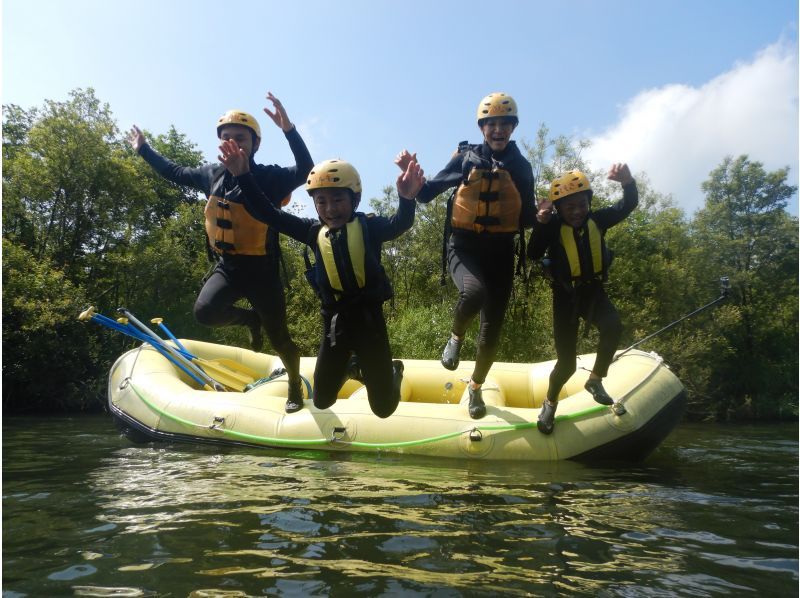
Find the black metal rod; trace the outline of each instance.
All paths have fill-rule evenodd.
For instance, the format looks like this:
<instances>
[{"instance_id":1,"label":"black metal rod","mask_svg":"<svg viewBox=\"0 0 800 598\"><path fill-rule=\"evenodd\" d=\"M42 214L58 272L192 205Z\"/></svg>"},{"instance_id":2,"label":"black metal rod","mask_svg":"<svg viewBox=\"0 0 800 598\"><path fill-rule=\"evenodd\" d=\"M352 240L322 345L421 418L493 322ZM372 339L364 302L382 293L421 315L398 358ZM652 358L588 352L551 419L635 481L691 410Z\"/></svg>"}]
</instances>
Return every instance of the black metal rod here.
<instances>
[{"instance_id":1,"label":"black metal rod","mask_svg":"<svg viewBox=\"0 0 800 598\"><path fill-rule=\"evenodd\" d=\"M730 289L728 277L720 277L720 285L721 295L713 301L697 309L640 340L625 349L615 357L613 361L615 361L629 351L687 319L728 298Z\"/></svg>"}]
</instances>

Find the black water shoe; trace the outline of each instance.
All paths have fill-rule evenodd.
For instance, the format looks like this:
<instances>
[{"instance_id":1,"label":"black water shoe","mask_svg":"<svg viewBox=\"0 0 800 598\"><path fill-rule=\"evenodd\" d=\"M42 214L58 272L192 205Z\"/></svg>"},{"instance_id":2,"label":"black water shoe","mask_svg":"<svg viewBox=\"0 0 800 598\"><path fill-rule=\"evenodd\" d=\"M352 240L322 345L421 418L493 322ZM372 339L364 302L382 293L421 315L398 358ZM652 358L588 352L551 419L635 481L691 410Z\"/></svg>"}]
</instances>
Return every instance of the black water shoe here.
<instances>
[{"instance_id":1,"label":"black water shoe","mask_svg":"<svg viewBox=\"0 0 800 598\"><path fill-rule=\"evenodd\" d=\"M449 370L456 370L460 361L459 357L462 341L456 339L451 336L444 348L441 359L441 362L444 367Z\"/></svg>"},{"instance_id":2,"label":"black water shoe","mask_svg":"<svg viewBox=\"0 0 800 598\"><path fill-rule=\"evenodd\" d=\"M355 380L364 383L363 375L356 355L354 353L350 358L347 365L346 374L346 378Z\"/></svg>"},{"instance_id":3,"label":"black water shoe","mask_svg":"<svg viewBox=\"0 0 800 598\"><path fill-rule=\"evenodd\" d=\"M299 380L289 382L288 391L288 396L285 407L286 413L293 413L302 409L304 405L303 401L302 382Z\"/></svg>"},{"instance_id":4,"label":"black water shoe","mask_svg":"<svg viewBox=\"0 0 800 598\"><path fill-rule=\"evenodd\" d=\"M537 428L540 433L547 435L552 434L554 427L554 418L558 403L545 400L542 405L537 423Z\"/></svg>"},{"instance_id":5,"label":"black water shoe","mask_svg":"<svg viewBox=\"0 0 800 598\"><path fill-rule=\"evenodd\" d=\"M250 321L247 325L249 330L251 349L256 352L259 352L263 346L262 326L261 319L257 312L251 311Z\"/></svg>"},{"instance_id":6,"label":"black water shoe","mask_svg":"<svg viewBox=\"0 0 800 598\"><path fill-rule=\"evenodd\" d=\"M468 409L470 417L473 419L480 419L484 417L486 413L486 407L482 397L482 391L480 387L476 388L470 386L468 391L469 399Z\"/></svg>"},{"instance_id":7,"label":"black water shoe","mask_svg":"<svg viewBox=\"0 0 800 598\"><path fill-rule=\"evenodd\" d=\"M393 396L399 398L401 395L401 386L403 377L404 369L404 363L400 360L392 360L393 376Z\"/></svg>"},{"instance_id":8,"label":"black water shoe","mask_svg":"<svg viewBox=\"0 0 800 598\"><path fill-rule=\"evenodd\" d=\"M585 388L593 397L596 402L600 404L609 406L614 404L613 400L606 392L600 380L591 378L585 383Z\"/></svg>"}]
</instances>

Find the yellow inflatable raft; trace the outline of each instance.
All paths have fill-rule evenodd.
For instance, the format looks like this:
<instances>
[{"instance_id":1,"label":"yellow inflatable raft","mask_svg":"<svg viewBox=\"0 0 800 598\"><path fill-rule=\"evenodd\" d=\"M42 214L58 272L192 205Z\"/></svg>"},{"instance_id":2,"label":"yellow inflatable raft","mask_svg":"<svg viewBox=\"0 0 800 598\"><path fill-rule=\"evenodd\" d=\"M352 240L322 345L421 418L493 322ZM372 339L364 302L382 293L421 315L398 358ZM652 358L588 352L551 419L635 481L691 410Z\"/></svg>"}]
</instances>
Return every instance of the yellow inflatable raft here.
<instances>
[{"instance_id":1,"label":"yellow inflatable raft","mask_svg":"<svg viewBox=\"0 0 800 598\"><path fill-rule=\"evenodd\" d=\"M333 408L318 411L307 396L303 410L289 415L284 410L288 385L284 375L244 392L221 392L197 389L198 385L148 344L121 355L111 369L108 388L110 409L125 434L134 441L181 441L243 444L252 446L358 452L389 452L449 458L547 461L552 460L638 460L644 458L669 434L684 413L686 392L682 384L657 354L630 350L612 365L603 386L618 402L612 407L598 405L583 387L595 355L579 356L578 370L561 393L553 435L541 435L535 425L554 361L531 364L494 363L482 390L488 413L481 420L470 419L466 406L466 384L474 362L463 362L454 373L443 368L438 361L406 360L401 402L394 414L385 420L372 414L362 385L352 379L345 383ZM213 368L258 372L265 376L282 365L277 357L228 346L181 340L188 351ZM302 358L301 371L307 381L313 380L314 358Z\"/></svg>"}]
</instances>

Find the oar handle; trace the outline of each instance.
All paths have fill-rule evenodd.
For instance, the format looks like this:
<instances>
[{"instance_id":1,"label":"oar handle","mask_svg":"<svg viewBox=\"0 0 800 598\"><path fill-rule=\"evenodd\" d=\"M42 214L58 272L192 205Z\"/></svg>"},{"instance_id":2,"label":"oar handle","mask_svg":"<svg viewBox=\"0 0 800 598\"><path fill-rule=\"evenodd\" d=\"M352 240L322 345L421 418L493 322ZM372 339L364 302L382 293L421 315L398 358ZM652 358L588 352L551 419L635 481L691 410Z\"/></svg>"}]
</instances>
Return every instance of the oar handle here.
<instances>
[{"instance_id":1,"label":"oar handle","mask_svg":"<svg viewBox=\"0 0 800 598\"><path fill-rule=\"evenodd\" d=\"M157 324L162 331L184 352L188 352L185 348L175 336L167 327L163 322L163 318L157 317L150 320L152 324Z\"/></svg>"},{"instance_id":2,"label":"oar handle","mask_svg":"<svg viewBox=\"0 0 800 598\"><path fill-rule=\"evenodd\" d=\"M79 321L93 321L131 337L141 342L149 344L169 361L175 365L201 386L210 390L216 390L189 369L180 361L163 348L155 344L151 339L129 324L116 321L101 314L95 313L92 306L79 315Z\"/></svg>"},{"instance_id":3,"label":"oar handle","mask_svg":"<svg viewBox=\"0 0 800 598\"><path fill-rule=\"evenodd\" d=\"M223 389L222 385L215 380L191 361L182 355L174 348L165 342L154 332L134 316L130 311L123 307L119 307L117 312L128 318L139 330L151 337L152 342L157 343L171 354L181 361L208 384L216 390Z\"/></svg>"}]
</instances>

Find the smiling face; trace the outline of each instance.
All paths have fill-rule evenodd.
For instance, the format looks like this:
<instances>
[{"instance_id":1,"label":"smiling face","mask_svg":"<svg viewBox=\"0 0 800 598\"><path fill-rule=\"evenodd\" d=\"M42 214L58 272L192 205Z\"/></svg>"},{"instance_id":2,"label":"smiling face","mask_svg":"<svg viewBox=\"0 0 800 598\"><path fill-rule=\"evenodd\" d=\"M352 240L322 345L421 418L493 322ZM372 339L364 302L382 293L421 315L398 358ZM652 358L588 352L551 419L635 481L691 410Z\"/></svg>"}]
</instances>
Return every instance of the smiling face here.
<instances>
[{"instance_id":1,"label":"smiling face","mask_svg":"<svg viewBox=\"0 0 800 598\"><path fill-rule=\"evenodd\" d=\"M485 141L493 152L502 152L507 146L511 138L511 136L516 126L514 119L507 117L490 117L492 118L483 119L480 128L483 134Z\"/></svg>"},{"instance_id":2,"label":"smiling face","mask_svg":"<svg viewBox=\"0 0 800 598\"><path fill-rule=\"evenodd\" d=\"M562 220L568 225L577 228L583 225L589 213L589 198L587 192L580 192L560 199L555 202L555 207Z\"/></svg>"},{"instance_id":3,"label":"smiling face","mask_svg":"<svg viewBox=\"0 0 800 598\"><path fill-rule=\"evenodd\" d=\"M229 124L222 126L219 130L219 139L223 141L234 140L240 148L244 150L248 157L252 157L255 152L258 148L260 142L249 128L238 124Z\"/></svg>"},{"instance_id":4,"label":"smiling face","mask_svg":"<svg viewBox=\"0 0 800 598\"><path fill-rule=\"evenodd\" d=\"M320 220L331 229L337 229L346 225L350 220L353 214L354 208L350 189L344 188L319 188L311 191L311 195L315 205L316 210Z\"/></svg>"}]
</instances>

